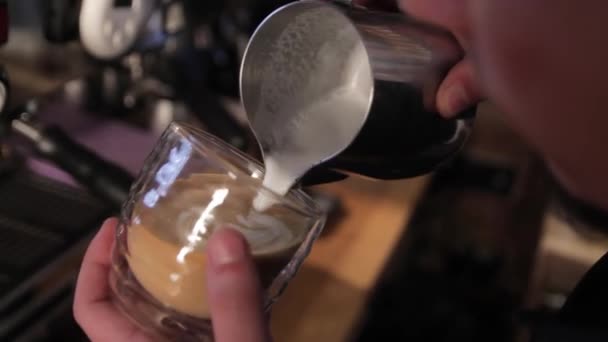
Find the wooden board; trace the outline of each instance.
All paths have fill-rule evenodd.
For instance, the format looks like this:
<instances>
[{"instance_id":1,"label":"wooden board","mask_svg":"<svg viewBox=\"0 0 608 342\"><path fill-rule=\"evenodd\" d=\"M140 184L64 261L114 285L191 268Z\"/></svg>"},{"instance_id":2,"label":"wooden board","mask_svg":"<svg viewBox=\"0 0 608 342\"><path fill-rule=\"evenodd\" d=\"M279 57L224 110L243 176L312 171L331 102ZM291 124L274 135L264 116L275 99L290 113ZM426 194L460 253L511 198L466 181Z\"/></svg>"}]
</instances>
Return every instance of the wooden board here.
<instances>
[{"instance_id":1,"label":"wooden board","mask_svg":"<svg viewBox=\"0 0 608 342\"><path fill-rule=\"evenodd\" d=\"M396 243L405 230L408 221L428 182L428 177L402 181L380 182L357 179L353 179L338 183L319 187L319 190L338 195L342 200L346 214L333 226L328 227L328 231L315 245L311 254L272 312L272 332L276 342L344 341L352 332L364 308L366 300Z\"/></svg>"}]
</instances>

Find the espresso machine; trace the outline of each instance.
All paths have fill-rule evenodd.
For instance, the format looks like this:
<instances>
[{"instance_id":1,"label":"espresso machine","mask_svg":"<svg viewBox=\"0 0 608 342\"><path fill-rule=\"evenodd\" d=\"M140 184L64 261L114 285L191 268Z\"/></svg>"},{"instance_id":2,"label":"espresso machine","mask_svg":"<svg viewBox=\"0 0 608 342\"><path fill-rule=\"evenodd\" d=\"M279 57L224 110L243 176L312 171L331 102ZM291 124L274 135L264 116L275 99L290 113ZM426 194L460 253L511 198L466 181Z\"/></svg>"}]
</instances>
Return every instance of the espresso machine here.
<instances>
[{"instance_id":1,"label":"espresso machine","mask_svg":"<svg viewBox=\"0 0 608 342\"><path fill-rule=\"evenodd\" d=\"M132 178L140 164L120 162L111 151L97 155L95 146L87 145L78 136L82 128L64 124L71 121L88 121L85 126L121 125L145 145L158 136L171 121L179 120L202 126L207 130L238 148L256 154L253 138L238 110L239 93L238 78L241 57L250 32L274 5L266 2L262 5L232 2L224 4L201 4L196 1L159 1L153 0L131 1L33 1L29 4L13 4L13 15L18 23L22 16L37 16L37 28L44 35L43 43L51 50L69 49L76 45L78 51L69 55L79 66L75 72L66 67L56 67L55 74L62 73L55 88L37 96L10 96L10 91L5 91L1 118L4 136L15 136L35 151L36 155L57 167L102 198L118 208L128 192ZM4 89L12 89L9 69L8 76L0 80ZM76 118L67 111L79 111L85 114ZM133 153L148 154L144 148Z\"/></svg>"}]
</instances>

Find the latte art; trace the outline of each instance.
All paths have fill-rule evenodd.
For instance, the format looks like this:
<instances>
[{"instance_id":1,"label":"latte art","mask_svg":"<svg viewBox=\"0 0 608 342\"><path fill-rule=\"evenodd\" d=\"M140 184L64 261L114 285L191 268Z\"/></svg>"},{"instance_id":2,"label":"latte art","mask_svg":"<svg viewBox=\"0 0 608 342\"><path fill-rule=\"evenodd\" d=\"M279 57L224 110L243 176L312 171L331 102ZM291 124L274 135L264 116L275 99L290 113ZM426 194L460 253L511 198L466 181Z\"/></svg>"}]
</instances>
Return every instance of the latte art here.
<instances>
[{"instance_id":1,"label":"latte art","mask_svg":"<svg viewBox=\"0 0 608 342\"><path fill-rule=\"evenodd\" d=\"M288 209L273 206L264 212L258 212L251 205L260 188L256 180L236 181L227 176L219 175L194 175L184 180L177 180L164 197L160 198L152 209L145 205L136 206L127 237L128 254L127 261L135 278L150 294L163 304L179 312L201 318L209 318L209 310L204 290L206 262L205 247L210 236L216 229L231 228L240 231L248 242L265 287L269 285L291 258L306 236L310 222L297 218Z\"/></svg>"},{"instance_id":2,"label":"latte art","mask_svg":"<svg viewBox=\"0 0 608 342\"><path fill-rule=\"evenodd\" d=\"M298 244L304 237L297 235L286 226L283 222L268 215L261 214L253 211L246 217L239 215L237 218L238 225L234 225L231 227L242 233L247 239L247 240L257 253L270 253L282 249L286 246ZM263 230L257 229L256 227L267 227Z\"/></svg>"}]
</instances>

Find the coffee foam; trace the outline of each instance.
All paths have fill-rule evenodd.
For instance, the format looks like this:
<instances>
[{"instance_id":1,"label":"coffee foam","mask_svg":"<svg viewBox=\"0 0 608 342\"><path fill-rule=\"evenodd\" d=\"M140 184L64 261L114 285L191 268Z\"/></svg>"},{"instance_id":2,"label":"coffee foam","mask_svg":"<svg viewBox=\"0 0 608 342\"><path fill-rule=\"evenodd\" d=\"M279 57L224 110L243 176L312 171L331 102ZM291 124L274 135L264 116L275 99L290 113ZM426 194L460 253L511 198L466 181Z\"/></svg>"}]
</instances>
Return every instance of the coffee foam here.
<instances>
[{"instance_id":1,"label":"coffee foam","mask_svg":"<svg viewBox=\"0 0 608 342\"><path fill-rule=\"evenodd\" d=\"M187 179L176 181L164 198L160 199L153 209L143 205L135 207L131 226L127 230L127 244L129 252L126 257L131 271L142 287L161 303L177 311L199 318L209 318L209 309L204 288L206 281L206 260L205 246L212 233L217 229L232 228L242 233L248 242L264 287L268 286L290 260L297 249L304 240L309 228L309 222L283 207L275 206L263 212L253 210L252 201L261 185L257 182L236 181L222 175L195 175Z\"/></svg>"}]
</instances>

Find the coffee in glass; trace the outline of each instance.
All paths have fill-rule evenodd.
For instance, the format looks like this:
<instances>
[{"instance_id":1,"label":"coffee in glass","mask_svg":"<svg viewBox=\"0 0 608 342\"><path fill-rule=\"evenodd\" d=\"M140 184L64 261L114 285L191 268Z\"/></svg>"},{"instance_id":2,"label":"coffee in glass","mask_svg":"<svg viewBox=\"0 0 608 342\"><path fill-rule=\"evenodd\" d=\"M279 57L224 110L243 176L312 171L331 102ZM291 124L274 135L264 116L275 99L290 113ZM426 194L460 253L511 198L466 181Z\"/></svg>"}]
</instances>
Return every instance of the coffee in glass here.
<instances>
[{"instance_id":1,"label":"coffee in glass","mask_svg":"<svg viewBox=\"0 0 608 342\"><path fill-rule=\"evenodd\" d=\"M266 294L265 303L268 310L294 275L322 229L324 218L309 197L295 189L283 198L262 187L263 170L256 162L208 134L186 125L174 123L170 126L149 158L123 209L114 252L111 285L116 303L126 314L153 337L161 340L200 341L213 341L209 307L205 289L206 254L205 247L210 236L218 229L232 228L240 232L248 242ZM266 198L271 205L260 211L253 204L255 198Z\"/></svg>"}]
</instances>

